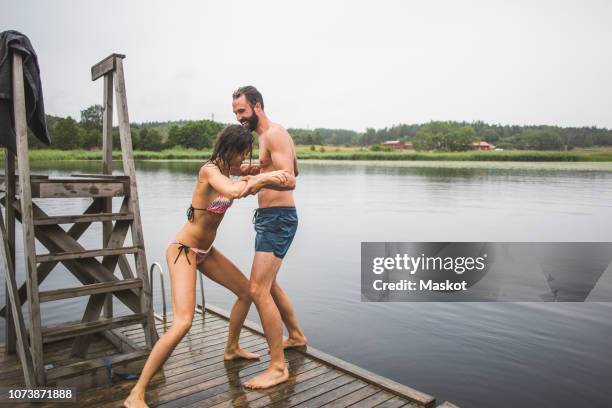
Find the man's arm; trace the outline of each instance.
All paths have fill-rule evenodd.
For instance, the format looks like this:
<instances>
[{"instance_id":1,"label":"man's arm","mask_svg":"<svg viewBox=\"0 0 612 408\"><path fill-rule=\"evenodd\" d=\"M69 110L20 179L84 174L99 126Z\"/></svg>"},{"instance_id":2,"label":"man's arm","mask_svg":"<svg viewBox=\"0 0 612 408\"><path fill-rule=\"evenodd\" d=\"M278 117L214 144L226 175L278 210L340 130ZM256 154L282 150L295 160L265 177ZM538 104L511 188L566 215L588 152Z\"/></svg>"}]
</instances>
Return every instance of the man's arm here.
<instances>
[{"instance_id":1,"label":"man's arm","mask_svg":"<svg viewBox=\"0 0 612 408\"><path fill-rule=\"evenodd\" d=\"M273 167L279 170L272 172L262 173L254 177L248 179L248 184L242 194L254 194L262 188L266 188L281 191L294 190L296 185L295 172L295 165L294 167L295 158L293 144L290 136L286 131L281 128L268 135L266 144L268 149Z\"/></svg>"},{"instance_id":2,"label":"man's arm","mask_svg":"<svg viewBox=\"0 0 612 408\"><path fill-rule=\"evenodd\" d=\"M278 170L270 172L262 173L255 176L246 176L241 179L247 181L247 183L239 197L257 193L260 189L265 188L280 191L295 190L295 177L290 173L284 170Z\"/></svg>"},{"instance_id":3,"label":"man's arm","mask_svg":"<svg viewBox=\"0 0 612 408\"><path fill-rule=\"evenodd\" d=\"M259 164L250 164L244 163L237 167L230 167L230 175L235 176L240 176L255 175L260 173L260 168Z\"/></svg>"}]
</instances>

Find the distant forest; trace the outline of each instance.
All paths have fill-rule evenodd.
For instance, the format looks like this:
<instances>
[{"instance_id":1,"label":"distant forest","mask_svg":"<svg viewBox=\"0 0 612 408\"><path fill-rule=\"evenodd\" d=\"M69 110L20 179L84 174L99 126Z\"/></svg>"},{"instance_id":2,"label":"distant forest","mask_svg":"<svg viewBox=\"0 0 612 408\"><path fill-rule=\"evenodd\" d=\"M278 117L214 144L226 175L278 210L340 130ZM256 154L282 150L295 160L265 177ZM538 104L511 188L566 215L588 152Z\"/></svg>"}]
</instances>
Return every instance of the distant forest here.
<instances>
[{"instance_id":1,"label":"distant forest","mask_svg":"<svg viewBox=\"0 0 612 408\"><path fill-rule=\"evenodd\" d=\"M389 140L398 140L412 143L419 150L440 150L444 151L467 150L473 141L484 141L494 144L497 148L527 150L567 150L577 147L612 146L612 130L594 127L563 127L543 125L529 126L490 124L481 121L473 122L457 122L447 121L418 124L400 124L380 129L369 128L364 132L342 129L328 129L324 128L306 129L292 128L288 129L296 144L303 145L360 146L375 146ZM178 121L135 123L131 124L132 140L134 149L156 151L174 148L187 148L200 149L212 147L216 135L226 124L208 120L190 121ZM50 147L63 150L76 149L97 149L101 148L102 132L102 107L98 104L82 110L80 120L47 115L47 124L52 143ZM30 148L46 148L46 146L30 135ZM113 147L119 149L118 131L115 127Z\"/></svg>"}]
</instances>

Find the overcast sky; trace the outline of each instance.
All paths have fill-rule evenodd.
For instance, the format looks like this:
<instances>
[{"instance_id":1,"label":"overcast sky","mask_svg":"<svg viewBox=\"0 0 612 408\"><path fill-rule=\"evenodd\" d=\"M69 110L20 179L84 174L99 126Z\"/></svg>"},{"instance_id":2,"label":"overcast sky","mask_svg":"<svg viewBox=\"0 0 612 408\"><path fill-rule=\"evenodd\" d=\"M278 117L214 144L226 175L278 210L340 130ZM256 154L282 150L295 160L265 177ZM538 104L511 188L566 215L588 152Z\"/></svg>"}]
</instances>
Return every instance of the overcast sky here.
<instances>
[{"instance_id":1,"label":"overcast sky","mask_svg":"<svg viewBox=\"0 0 612 408\"><path fill-rule=\"evenodd\" d=\"M368 127L380 128L400 123L419 123L435 120L478 120L506 124L539 124L612 127L612 1L457 1L337 1L333 0L315 1L62 1L0 0L0 29L16 29L29 36L39 56L47 114L78 117L81 109L102 101L102 81L91 82L90 67L112 52L126 53L125 68L131 122L211 118L232 123L231 92L245 83L255 85L263 93L267 115L287 127L311 127L346 128L361 131Z\"/></svg>"}]
</instances>

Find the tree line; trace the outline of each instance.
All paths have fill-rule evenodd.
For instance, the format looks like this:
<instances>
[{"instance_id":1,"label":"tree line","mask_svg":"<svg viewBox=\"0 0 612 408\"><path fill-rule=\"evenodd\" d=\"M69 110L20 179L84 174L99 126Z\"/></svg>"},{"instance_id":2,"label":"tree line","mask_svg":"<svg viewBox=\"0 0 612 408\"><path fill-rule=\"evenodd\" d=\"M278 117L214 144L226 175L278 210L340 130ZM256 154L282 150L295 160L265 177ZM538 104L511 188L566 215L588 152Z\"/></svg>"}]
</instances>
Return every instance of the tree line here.
<instances>
[{"instance_id":1,"label":"tree line","mask_svg":"<svg viewBox=\"0 0 612 408\"><path fill-rule=\"evenodd\" d=\"M504 149L537 150L567 150L576 147L612 146L612 131L604 128L590 127L527 126L490 124L480 121L473 122L434 121L424 124L400 124L381 129L367 128L364 133L346 129L335 129L319 128L311 129L289 128L289 132L297 145L368 146L377 146L388 140L398 140L411 143L418 150L462 151L470 149L473 142L486 141ZM184 148L203 149L212 147L217 134L226 124L208 120L188 121L184 120L171 122L150 122L130 125L134 150L158 151L178 147ZM102 118L103 110L101 105L93 105L81 111L80 120L47 115L47 125L52 143L51 147L64 150L75 149L99 149L102 145ZM118 150L120 146L118 129L113 128L113 147ZM41 148L46 147L30 134L30 148Z\"/></svg>"}]
</instances>

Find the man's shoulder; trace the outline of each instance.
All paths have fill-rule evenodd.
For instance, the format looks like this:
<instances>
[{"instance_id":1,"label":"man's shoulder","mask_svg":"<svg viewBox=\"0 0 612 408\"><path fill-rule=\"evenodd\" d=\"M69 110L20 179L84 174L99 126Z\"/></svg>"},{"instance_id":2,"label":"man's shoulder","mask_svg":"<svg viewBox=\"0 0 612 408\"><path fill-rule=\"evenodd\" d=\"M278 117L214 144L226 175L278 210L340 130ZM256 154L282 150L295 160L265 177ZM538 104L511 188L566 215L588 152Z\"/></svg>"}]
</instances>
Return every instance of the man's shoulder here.
<instances>
[{"instance_id":1,"label":"man's shoulder","mask_svg":"<svg viewBox=\"0 0 612 408\"><path fill-rule=\"evenodd\" d=\"M266 140L269 144L282 143L286 141L291 139L290 135L284 127L276 123L272 123L266 132L262 135Z\"/></svg>"}]
</instances>

